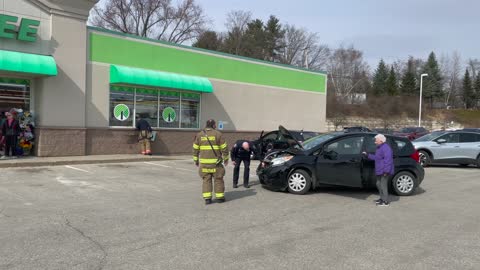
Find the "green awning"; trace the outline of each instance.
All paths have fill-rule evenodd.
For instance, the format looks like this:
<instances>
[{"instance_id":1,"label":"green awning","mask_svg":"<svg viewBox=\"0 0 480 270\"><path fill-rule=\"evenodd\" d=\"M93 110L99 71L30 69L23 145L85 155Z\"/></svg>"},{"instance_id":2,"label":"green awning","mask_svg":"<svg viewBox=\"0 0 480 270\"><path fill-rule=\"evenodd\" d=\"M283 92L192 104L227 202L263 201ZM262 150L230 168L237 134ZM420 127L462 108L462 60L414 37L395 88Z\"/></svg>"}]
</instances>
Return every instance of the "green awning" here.
<instances>
[{"instance_id":1,"label":"green awning","mask_svg":"<svg viewBox=\"0 0 480 270\"><path fill-rule=\"evenodd\" d=\"M137 85L157 87L177 89L188 90L209 93L213 92L213 87L210 81L206 78L172 73L135 68L115 65L110 65L110 84L120 84Z\"/></svg>"},{"instance_id":2,"label":"green awning","mask_svg":"<svg viewBox=\"0 0 480 270\"><path fill-rule=\"evenodd\" d=\"M33 54L17 52L10 51L0 50L0 71L17 72L22 73L26 73L40 75L51 76L55 76L58 74L55 59L51 56Z\"/></svg>"}]
</instances>

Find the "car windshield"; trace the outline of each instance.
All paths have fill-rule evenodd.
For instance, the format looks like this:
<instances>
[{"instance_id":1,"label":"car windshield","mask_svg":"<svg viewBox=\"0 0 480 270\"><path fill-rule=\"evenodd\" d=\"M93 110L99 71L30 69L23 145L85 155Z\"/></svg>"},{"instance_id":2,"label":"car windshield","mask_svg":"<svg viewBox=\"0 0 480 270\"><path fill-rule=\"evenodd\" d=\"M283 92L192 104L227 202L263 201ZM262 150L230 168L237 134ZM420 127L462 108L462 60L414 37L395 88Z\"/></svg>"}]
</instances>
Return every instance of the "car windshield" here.
<instances>
[{"instance_id":1,"label":"car windshield","mask_svg":"<svg viewBox=\"0 0 480 270\"><path fill-rule=\"evenodd\" d=\"M413 141L416 142L423 142L430 141L437 138L438 137L445 133L445 131L436 131L429 134L423 136Z\"/></svg>"},{"instance_id":2,"label":"car windshield","mask_svg":"<svg viewBox=\"0 0 480 270\"><path fill-rule=\"evenodd\" d=\"M303 149L308 150L313 148L330 139L335 137L337 135L335 134L330 133L328 134L324 134L311 138L307 140L302 143ZM298 146L295 147L299 148Z\"/></svg>"}]
</instances>

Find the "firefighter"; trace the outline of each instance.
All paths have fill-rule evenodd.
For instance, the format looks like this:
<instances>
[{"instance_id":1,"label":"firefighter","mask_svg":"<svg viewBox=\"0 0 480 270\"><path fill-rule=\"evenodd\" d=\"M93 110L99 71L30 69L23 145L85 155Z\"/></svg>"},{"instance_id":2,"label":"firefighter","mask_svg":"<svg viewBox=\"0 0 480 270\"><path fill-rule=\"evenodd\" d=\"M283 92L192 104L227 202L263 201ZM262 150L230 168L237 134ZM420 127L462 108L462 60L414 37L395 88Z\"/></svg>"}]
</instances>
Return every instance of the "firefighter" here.
<instances>
[{"instance_id":1,"label":"firefighter","mask_svg":"<svg viewBox=\"0 0 480 270\"><path fill-rule=\"evenodd\" d=\"M224 182L225 168L228 164L228 151L227 144L223 137L222 133L216 130L216 125L215 120L211 119L206 122L206 128L198 133L195 138L193 145L193 159L197 167L199 167L199 174L203 181L203 189L202 194L206 204L212 204L212 177L215 181L214 185L216 201L221 203L225 202L224 188Z\"/></svg>"}]
</instances>

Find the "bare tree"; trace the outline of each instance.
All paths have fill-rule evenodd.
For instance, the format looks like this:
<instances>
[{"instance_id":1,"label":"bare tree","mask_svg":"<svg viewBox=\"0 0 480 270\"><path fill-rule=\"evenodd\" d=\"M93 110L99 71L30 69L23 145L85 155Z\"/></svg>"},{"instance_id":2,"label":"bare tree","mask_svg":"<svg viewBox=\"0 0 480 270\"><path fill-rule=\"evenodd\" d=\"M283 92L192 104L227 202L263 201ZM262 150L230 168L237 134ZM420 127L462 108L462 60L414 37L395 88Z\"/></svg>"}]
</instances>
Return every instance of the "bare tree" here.
<instances>
[{"instance_id":1,"label":"bare tree","mask_svg":"<svg viewBox=\"0 0 480 270\"><path fill-rule=\"evenodd\" d=\"M95 5L90 22L93 26L114 30L145 37L177 43L183 43L191 40L203 32L208 20L201 7L195 3L195 0L183 0L175 6L170 0L107 0L103 8L99 5Z\"/></svg>"},{"instance_id":2,"label":"bare tree","mask_svg":"<svg viewBox=\"0 0 480 270\"><path fill-rule=\"evenodd\" d=\"M357 93L356 89L364 80L368 80L367 76L359 76L363 74L367 74L368 70L368 66L363 59L363 53L352 46L347 49L342 46L334 51L329 60L328 65L328 72L330 81L336 96L340 98L344 102L352 103L356 97Z\"/></svg>"},{"instance_id":3,"label":"bare tree","mask_svg":"<svg viewBox=\"0 0 480 270\"><path fill-rule=\"evenodd\" d=\"M283 42L285 46L282 51L281 55L279 57L279 61L284 64L293 65L308 68L314 70L322 70L326 68L330 54L330 50L327 45L320 44L318 36L316 33L310 33L305 29L286 24L284 28L285 30L285 34Z\"/></svg>"},{"instance_id":4,"label":"bare tree","mask_svg":"<svg viewBox=\"0 0 480 270\"><path fill-rule=\"evenodd\" d=\"M459 95L459 90L461 86L460 77L462 68L461 67L461 56L456 50L451 57L447 54L441 56L440 61L440 65L442 76L444 79L444 84L443 88L445 93L444 97L444 101L445 107L447 107L453 104L455 96Z\"/></svg>"},{"instance_id":5,"label":"bare tree","mask_svg":"<svg viewBox=\"0 0 480 270\"><path fill-rule=\"evenodd\" d=\"M226 40L226 47L227 52L232 53L237 55L241 55L244 44L246 39L245 35L248 25L248 23L252 21L252 13L246 11L237 10L227 13L227 19L225 25L227 29Z\"/></svg>"},{"instance_id":6,"label":"bare tree","mask_svg":"<svg viewBox=\"0 0 480 270\"><path fill-rule=\"evenodd\" d=\"M480 60L476 59L469 59L468 62L468 66L470 73L471 75L472 73L472 80L475 81L477 75L479 71L480 73Z\"/></svg>"}]
</instances>

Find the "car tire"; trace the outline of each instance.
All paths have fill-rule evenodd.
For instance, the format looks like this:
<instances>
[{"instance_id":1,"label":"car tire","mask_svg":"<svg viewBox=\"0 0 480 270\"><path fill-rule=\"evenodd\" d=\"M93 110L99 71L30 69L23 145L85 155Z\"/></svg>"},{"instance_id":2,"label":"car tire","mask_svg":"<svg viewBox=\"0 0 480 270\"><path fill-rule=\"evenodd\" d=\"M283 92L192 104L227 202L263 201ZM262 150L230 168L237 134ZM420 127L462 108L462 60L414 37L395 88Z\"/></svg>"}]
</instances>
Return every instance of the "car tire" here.
<instances>
[{"instance_id":1,"label":"car tire","mask_svg":"<svg viewBox=\"0 0 480 270\"><path fill-rule=\"evenodd\" d=\"M293 194L302 195L306 193L310 190L312 182L311 181L311 177L309 173L303 170L295 170L294 172L290 174L287 180L287 188L289 192Z\"/></svg>"},{"instance_id":2,"label":"car tire","mask_svg":"<svg viewBox=\"0 0 480 270\"><path fill-rule=\"evenodd\" d=\"M392 179L392 183L393 191L399 196L408 196L413 194L417 186L417 180L415 176L411 173L406 171L404 171L397 173Z\"/></svg>"},{"instance_id":3,"label":"car tire","mask_svg":"<svg viewBox=\"0 0 480 270\"><path fill-rule=\"evenodd\" d=\"M470 165L468 164L458 164L462 167L468 167Z\"/></svg>"},{"instance_id":4,"label":"car tire","mask_svg":"<svg viewBox=\"0 0 480 270\"><path fill-rule=\"evenodd\" d=\"M419 150L419 156L420 164L422 167L426 167L430 165L431 161L431 158L429 154L425 151L421 150L420 152Z\"/></svg>"},{"instance_id":5,"label":"car tire","mask_svg":"<svg viewBox=\"0 0 480 270\"><path fill-rule=\"evenodd\" d=\"M480 168L480 154L477 158L477 167Z\"/></svg>"}]
</instances>

